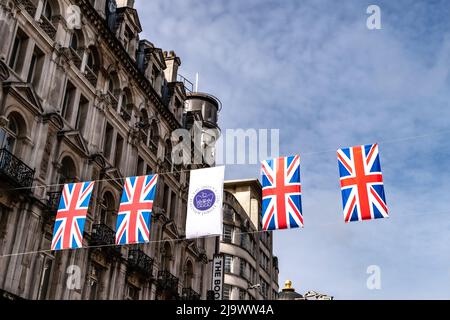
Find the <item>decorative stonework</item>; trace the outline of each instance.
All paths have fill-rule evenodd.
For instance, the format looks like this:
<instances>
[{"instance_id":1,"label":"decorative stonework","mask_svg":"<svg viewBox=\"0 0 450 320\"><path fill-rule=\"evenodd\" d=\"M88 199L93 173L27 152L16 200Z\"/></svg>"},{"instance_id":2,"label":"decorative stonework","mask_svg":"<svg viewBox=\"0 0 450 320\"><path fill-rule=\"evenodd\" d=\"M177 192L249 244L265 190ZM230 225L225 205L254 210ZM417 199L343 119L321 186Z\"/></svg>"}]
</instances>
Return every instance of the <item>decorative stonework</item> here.
<instances>
[{"instance_id":1,"label":"decorative stonework","mask_svg":"<svg viewBox=\"0 0 450 320\"><path fill-rule=\"evenodd\" d=\"M7 66L6 65L3 61L0 61L0 81L5 81L10 77L10 73Z\"/></svg>"}]
</instances>

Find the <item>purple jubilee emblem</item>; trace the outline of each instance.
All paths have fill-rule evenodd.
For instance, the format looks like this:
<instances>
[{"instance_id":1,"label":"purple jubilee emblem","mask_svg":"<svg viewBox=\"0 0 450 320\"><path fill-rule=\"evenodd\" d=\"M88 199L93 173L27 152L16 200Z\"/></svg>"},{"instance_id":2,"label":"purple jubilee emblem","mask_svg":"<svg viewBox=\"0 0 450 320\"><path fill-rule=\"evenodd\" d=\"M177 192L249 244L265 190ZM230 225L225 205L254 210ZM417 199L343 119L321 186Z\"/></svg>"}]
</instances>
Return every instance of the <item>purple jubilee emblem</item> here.
<instances>
[{"instance_id":1,"label":"purple jubilee emblem","mask_svg":"<svg viewBox=\"0 0 450 320\"><path fill-rule=\"evenodd\" d=\"M210 209L214 206L216 200L216 196L214 192L212 190L208 189L204 189L197 192L198 193L194 196L193 203L195 208L200 211L206 211Z\"/></svg>"}]
</instances>

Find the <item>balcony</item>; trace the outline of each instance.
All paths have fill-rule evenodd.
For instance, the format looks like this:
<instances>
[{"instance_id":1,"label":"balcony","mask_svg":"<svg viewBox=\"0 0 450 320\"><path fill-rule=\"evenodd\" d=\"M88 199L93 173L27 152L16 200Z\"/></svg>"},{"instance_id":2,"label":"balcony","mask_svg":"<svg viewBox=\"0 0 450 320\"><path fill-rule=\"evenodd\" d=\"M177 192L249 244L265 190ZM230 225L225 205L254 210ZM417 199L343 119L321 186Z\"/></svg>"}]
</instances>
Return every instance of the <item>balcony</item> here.
<instances>
[{"instance_id":1,"label":"balcony","mask_svg":"<svg viewBox=\"0 0 450 320\"><path fill-rule=\"evenodd\" d=\"M183 288L182 291L182 295L181 299L183 300L192 301L197 301L201 299L200 294L199 294L191 288Z\"/></svg>"},{"instance_id":2,"label":"balcony","mask_svg":"<svg viewBox=\"0 0 450 320\"><path fill-rule=\"evenodd\" d=\"M92 226L91 241L91 245L96 246L108 245L112 245L115 244L115 232L108 226L104 224L96 224Z\"/></svg>"},{"instance_id":3,"label":"balcony","mask_svg":"<svg viewBox=\"0 0 450 320\"><path fill-rule=\"evenodd\" d=\"M72 48L69 48L69 52L71 59L74 63L75 66L79 69L81 68L82 60L82 58L84 54L84 50L82 49L78 49L76 50Z\"/></svg>"},{"instance_id":4,"label":"balcony","mask_svg":"<svg viewBox=\"0 0 450 320\"><path fill-rule=\"evenodd\" d=\"M158 148L157 144L154 141L150 140L149 145L150 150L155 154L157 154Z\"/></svg>"},{"instance_id":5,"label":"balcony","mask_svg":"<svg viewBox=\"0 0 450 320\"><path fill-rule=\"evenodd\" d=\"M129 111L126 110L128 109L122 108L120 112L120 115L125 122L127 122L131 120L131 115Z\"/></svg>"},{"instance_id":6,"label":"balcony","mask_svg":"<svg viewBox=\"0 0 450 320\"><path fill-rule=\"evenodd\" d=\"M26 188L30 188L33 182L35 171L29 167L17 157L4 148L0 150L0 175L5 177L9 180L15 185L19 187Z\"/></svg>"},{"instance_id":7,"label":"balcony","mask_svg":"<svg viewBox=\"0 0 450 320\"><path fill-rule=\"evenodd\" d=\"M153 259L147 255L141 250L139 249L129 250L128 263L128 265L131 270L139 272L143 274L148 277L151 277L153 273Z\"/></svg>"},{"instance_id":8,"label":"balcony","mask_svg":"<svg viewBox=\"0 0 450 320\"><path fill-rule=\"evenodd\" d=\"M46 17L42 15L40 19L39 24L40 26L49 37L54 41L56 38L57 29L56 28L51 21L49 21Z\"/></svg>"},{"instance_id":9,"label":"balcony","mask_svg":"<svg viewBox=\"0 0 450 320\"><path fill-rule=\"evenodd\" d=\"M159 271L158 273L157 286L159 290L164 291L174 292L174 293L178 291L178 287L179 279L167 271Z\"/></svg>"},{"instance_id":10,"label":"balcony","mask_svg":"<svg viewBox=\"0 0 450 320\"><path fill-rule=\"evenodd\" d=\"M117 110L119 102L118 99L112 92L108 91L108 95L110 100L110 103L113 109L116 110Z\"/></svg>"},{"instance_id":11,"label":"balcony","mask_svg":"<svg viewBox=\"0 0 450 320\"><path fill-rule=\"evenodd\" d=\"M32 2L33 1L27 0L19 0L18 3L23 6L29 15L33 18L35 17L37 8L36 7Z\"/></svg>"},{"instance_id":12,"label":"balcony","mask_svg":"<svg viewBox=\"0 0 450 320\"><path fill-rule=\"evenodd\" d=\"M98 79L98 77L94 71L86 65L85 67L85 71L84 71L86 79L90 82L93 87L96 87Z\"/></svg>"}]
</instances>

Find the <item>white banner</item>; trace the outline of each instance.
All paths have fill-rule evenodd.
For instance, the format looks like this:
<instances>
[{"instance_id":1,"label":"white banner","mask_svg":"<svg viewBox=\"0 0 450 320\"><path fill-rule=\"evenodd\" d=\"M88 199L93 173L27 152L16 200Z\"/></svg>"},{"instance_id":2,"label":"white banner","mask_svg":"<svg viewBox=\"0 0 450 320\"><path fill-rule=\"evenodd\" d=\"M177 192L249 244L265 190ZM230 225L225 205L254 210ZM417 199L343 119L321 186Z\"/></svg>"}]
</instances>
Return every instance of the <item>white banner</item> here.
<instances>
[{"instance_id":1,"label":"white banner","mask_svg":"<svg viewBox=\"0 0 450 320\"><path fill-rule=\"evenodd\" d=\"M186 238L191 239L214 235L221 236L223 232L223 195L225 166L217 167L191 171L188 202L187 209L186 232Z\"/></svg>"}]
</instances>

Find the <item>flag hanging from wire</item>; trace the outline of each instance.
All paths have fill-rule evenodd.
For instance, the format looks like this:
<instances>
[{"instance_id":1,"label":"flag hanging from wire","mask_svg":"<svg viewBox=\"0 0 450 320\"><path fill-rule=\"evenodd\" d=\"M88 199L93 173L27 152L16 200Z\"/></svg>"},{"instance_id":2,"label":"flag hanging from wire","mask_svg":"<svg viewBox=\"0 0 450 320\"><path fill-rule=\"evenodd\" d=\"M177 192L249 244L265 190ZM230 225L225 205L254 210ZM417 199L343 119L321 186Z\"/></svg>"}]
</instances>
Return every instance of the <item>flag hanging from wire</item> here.
<instances>
[{"instance_id":1,"label":"flag hanging from wire","mask_svg":"<svg viewBox=\"0 0 450 320\"><path fill-rule=\"evenodd\" d=\"M224 166L191 171L188 202L186 226L186 239L192 239L207 236L221 236L223 232L223 195L225 167Z\"/></svg>"},{"instance_id":2,"label":"flag hanging from wire","mask_svg":"<svg viewBox=\"0 0 450 320\"><path fill-rule=\"evenodd\" d=\"M94 186L94 182L82 182L84 183L66 184L63 189L56 218L51 247L52 250L77 249L82 247L83 233L88 209L92 193Z\"/></svg>"},{"instance_id":3,"label":"flag hanging from wire","mask_svg":"<svg viewBox=\"0 0 450 320\"><path fill-rule=\"evenodd\" d=\"M122 245L144 243L148 243L150 238L151 216L153 209L153 204L156 192L156 188L158 179L158 175L151 175L147 176L133 177L126 178L123 192L119 209L116 227L116 245Z\"/></svg>"},{"instance_id":4,"label":"flag hanging from wire","mask_svg":"<svg viewBox=\"0 0 450 320\"><path fill-rule=\"evenodd\" d=\"M300 156L295 156L280 158L262 162L262 216L263 230L275 230L299 228L304 226L303 216L302 213L300 167Z\"/></svg>"},{"instance_id":5,"label":"flag hanging from wire","mask_svg":"<svg viewBox=\"0 0 450 320\"><path fill-rule=\"evenodd\" d=\"M380 160L378 143L372 145L360 146L342 149L337 152L338 158L345 222L349 222L388 218L388 208L387 208L382 174Z\"/></svg>"}]
</instances>

